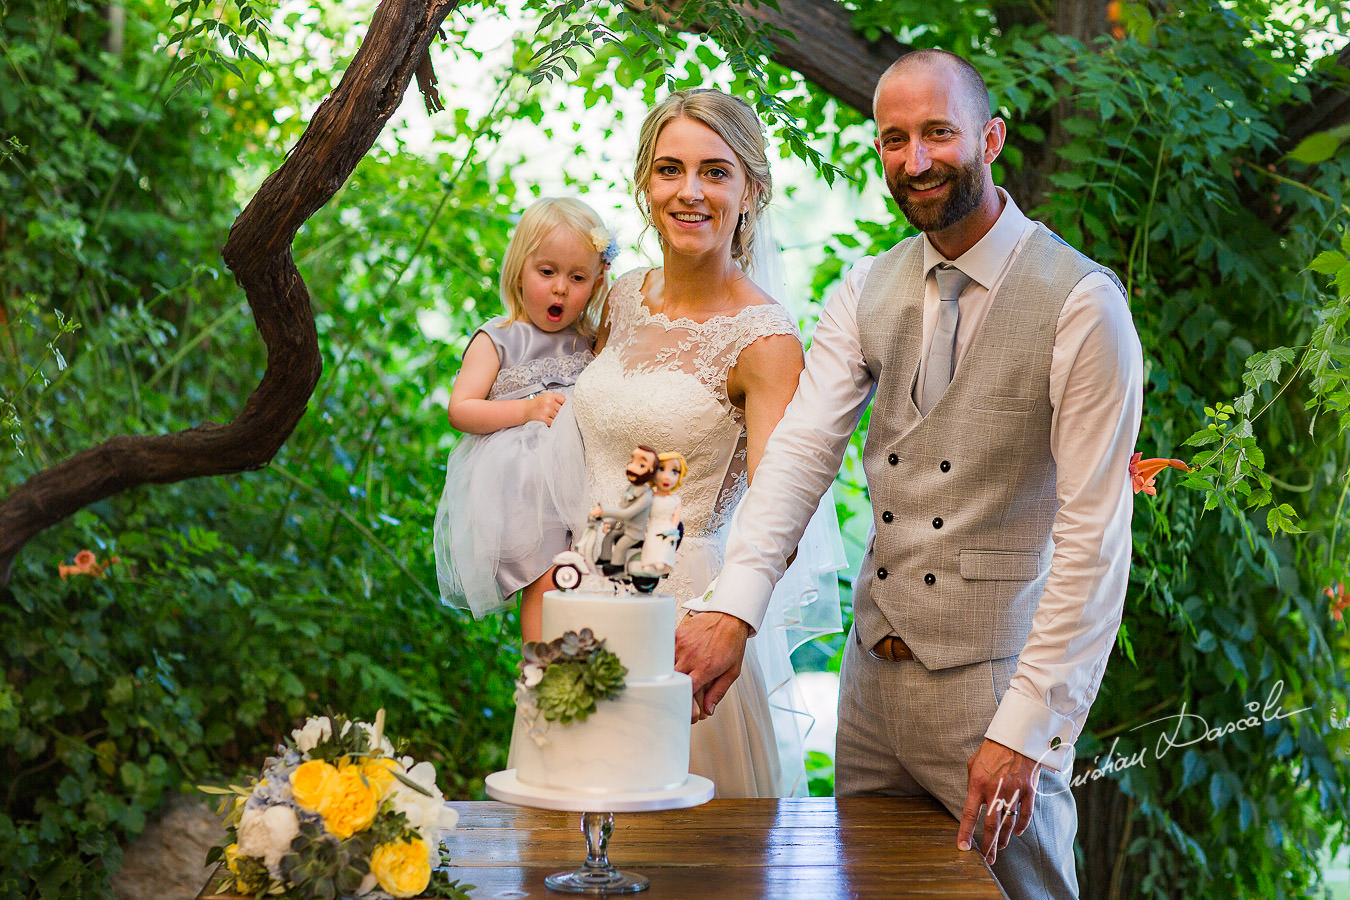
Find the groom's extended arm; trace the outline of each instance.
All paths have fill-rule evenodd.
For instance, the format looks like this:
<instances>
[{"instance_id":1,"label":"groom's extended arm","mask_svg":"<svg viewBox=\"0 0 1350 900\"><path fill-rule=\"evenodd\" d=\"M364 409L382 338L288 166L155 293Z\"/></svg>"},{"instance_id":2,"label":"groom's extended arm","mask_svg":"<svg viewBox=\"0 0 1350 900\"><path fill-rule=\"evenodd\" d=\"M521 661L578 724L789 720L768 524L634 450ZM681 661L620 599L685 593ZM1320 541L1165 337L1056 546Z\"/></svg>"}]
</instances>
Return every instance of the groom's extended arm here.
<instances>
[{"instance_id":1,"label":"groom's extended arm","mask_svg":"<svg viewBox=\"0 0 1350 900\"><path fill-rule=\"evenodd\" d=\"M711 712L738 674L746 640L762 622L773 586L783 571L822 495L830 486L873 387L873 379L862 358L856 314L858 296L872 261L868 258L856 264L827 303L817 327L796 394L772 434L749 489L733 518L723 569L705 612L685 620L677 634L676 668L691 675L696 695L705 688L703 714Z\"/></svg>"}]
</instances>

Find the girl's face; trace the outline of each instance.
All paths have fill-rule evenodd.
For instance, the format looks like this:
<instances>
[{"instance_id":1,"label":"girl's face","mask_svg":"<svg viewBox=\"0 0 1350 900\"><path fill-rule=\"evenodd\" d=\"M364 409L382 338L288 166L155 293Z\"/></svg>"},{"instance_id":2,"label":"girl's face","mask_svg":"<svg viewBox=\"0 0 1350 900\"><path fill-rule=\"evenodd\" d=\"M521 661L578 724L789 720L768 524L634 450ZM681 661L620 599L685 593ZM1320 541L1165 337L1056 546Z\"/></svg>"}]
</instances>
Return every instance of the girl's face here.
<instances>
[{"instance_id":1,"label":"girl's face","mask_svg":"<svg viewBox=\"0 0 1350 900\"><path fill-rule=\"evenodd\" d=\"M682 467L678 459L671 459L660 462L655 474L655 482L658 488L667 493L673 491L678 484L682 475Z\"/></svg>"},{"instance_id":2,"label":"girl's face","mask_svg":"<svg viewBox=\"0 0 1350 900\"><path fill-rule=\"evenodd\" d=\"M730 146L712 129L692 119L676 117L662 128L655 142L652 174L647 189L647 197L654 225L661 235L667 252L688 256L723 255L730 257L732 241L740 214L749 208L749 181L743 166Z\"/></svg>"},{"instance_id":3,"label":"girl's face","mask_svg":"<svg viewBox=\"0 0 1350 900\"><path fill-rule=\"evenodd\" d=\"M534 326L546 332L557 332L571 325L583 314L605 271L602 259L589 240L567 228L559 227L553 229L526 259L517 283L520 290L526 315Z\"/></svg>"}]
</instances>

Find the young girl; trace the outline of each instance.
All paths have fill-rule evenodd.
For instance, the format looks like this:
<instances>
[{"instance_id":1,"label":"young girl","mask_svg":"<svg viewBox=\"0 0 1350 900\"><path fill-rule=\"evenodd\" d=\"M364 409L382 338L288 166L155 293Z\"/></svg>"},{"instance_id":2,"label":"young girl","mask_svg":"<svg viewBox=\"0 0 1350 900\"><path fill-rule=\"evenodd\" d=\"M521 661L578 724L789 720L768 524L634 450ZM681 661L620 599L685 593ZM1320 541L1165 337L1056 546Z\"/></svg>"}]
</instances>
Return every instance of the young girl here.
<instances>
[{"instance_id":1,"label":"young girl","mask_svg":"<svg viewBox=\"0 0 1350 900\"><path fill-rule=\"evenodd\" d=\"M595 212L576 199L543 198L525 210L508 246L500 276L500 294L509 314L487 321L471 338L452 389L448 410L450 425L466 434L447 459L446 483L435 520L434 545L442 602L472 611L477 618L506 608L517 591L522 592L520 620L524 640L540 639L540 606L554 555L569 547L562 506L585 503L586 476L579 433L565 402L579 373L592 360L591 333L607 287L606 273L617 252L617 245Z\"/></svg>"}]
</instances>

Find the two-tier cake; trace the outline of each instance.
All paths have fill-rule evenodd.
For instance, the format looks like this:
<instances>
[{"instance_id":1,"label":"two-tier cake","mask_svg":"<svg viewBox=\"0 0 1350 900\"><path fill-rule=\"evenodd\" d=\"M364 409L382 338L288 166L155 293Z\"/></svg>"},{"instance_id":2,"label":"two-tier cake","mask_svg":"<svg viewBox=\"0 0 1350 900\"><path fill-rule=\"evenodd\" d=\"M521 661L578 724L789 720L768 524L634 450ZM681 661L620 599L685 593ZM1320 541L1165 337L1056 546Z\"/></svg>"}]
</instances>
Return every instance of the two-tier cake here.
<instances>
[{"instance_id":1,"label":"two-tier cake","mask_svg":"<svg viewBox=\"0 0 1350 900\"><path fill-rule=\"evenodd\" d=\"M598 699L584 720L549 720L530 687L522 685L517 710L517 734L529 736L514 745L516 776L521 784L584 793L627 793L678 788L687 781L692 697L690 678L673 670L676 604L672 596L584 589L576 591L551 591L544 596L542 633L546 641L589 630L627 670L621 690L609 699ZM584 671L577 679L579 692L586 690Z\"/></svg>"}]
</instances>

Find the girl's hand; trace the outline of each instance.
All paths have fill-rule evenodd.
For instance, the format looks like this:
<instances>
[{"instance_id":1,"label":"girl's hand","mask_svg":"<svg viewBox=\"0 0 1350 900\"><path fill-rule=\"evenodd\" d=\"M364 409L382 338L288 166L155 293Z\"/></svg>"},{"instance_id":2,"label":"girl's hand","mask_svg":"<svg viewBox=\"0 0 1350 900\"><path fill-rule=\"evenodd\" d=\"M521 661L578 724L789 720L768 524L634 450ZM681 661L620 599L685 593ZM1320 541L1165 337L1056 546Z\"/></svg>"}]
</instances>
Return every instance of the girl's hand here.
<instances>
[{"instance_id":1,"label":"girl's hand","mask_svg":"<svg viewBox=\"0 0 1350 900\"><path fill-rule=\"evenodd\" d=\"M526 421L541 421L550 427L564 403L566 398L558 393L545 392L537 395L527 401L526 414Z\"/></svg>"}]
</instances>

